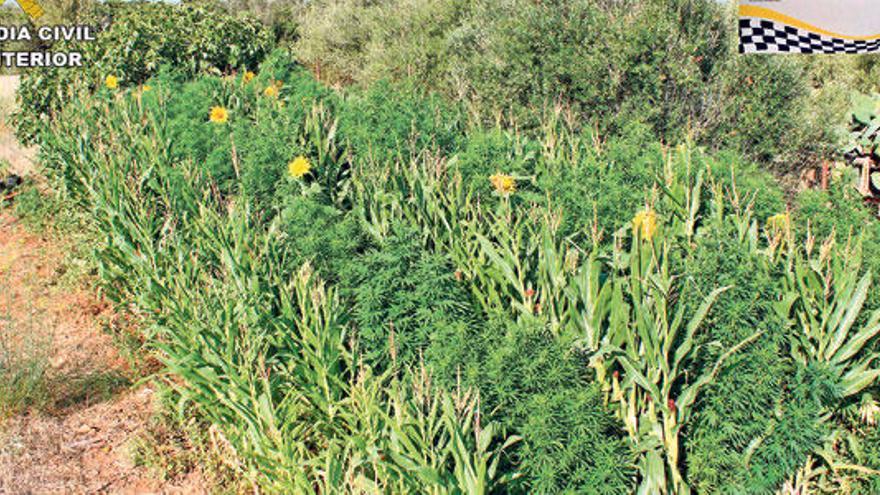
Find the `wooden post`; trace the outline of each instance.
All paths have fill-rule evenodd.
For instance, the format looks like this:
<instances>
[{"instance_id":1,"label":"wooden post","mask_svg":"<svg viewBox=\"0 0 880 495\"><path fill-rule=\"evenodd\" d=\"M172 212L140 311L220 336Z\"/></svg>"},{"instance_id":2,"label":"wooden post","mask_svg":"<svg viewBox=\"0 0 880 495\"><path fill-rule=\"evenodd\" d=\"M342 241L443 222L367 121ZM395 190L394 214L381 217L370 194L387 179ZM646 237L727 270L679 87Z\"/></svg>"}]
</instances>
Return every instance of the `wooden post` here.
<instances>
[{"instance_id":1,"label":"wooden post","mask_svg":"<svg viewBox=\"0 0 880 495\"><path fill-rule=\"evenodd\" d=\"M861 166L860 180L859 181L858 190L863 197L867 197L871 196L870 185L870 176L873 163L871 157L867 156L866 157L862 157L856 160L855 163Z\"/></svg>"},{"instance_id":2,"label":"wooden post","mask_svg":"<svg viewBox=\"0 0 880 495\"><path fill-rule=\"evenodd\" d=\"M820 186L822 190L827 190L829 186L829 182L830 168L828 160L823 160L822 164L821 175L821 181Z\"/></svg>"}]
</instances>

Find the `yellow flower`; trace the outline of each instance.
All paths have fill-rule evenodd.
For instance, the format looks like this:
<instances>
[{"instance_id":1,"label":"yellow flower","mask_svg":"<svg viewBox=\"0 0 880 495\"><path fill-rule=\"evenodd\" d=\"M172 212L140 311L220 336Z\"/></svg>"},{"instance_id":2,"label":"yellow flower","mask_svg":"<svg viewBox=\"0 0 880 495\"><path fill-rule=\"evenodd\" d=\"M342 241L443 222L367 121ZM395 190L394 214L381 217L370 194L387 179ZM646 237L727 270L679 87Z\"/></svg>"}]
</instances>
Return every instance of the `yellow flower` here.
<instances>
[{"instance_id":1,"label":"yellow flower","mask_svg":"<svg viewBox=\"0 0 880 495\"><path fill-rule=\"evenodd\" d=\"M516 181L512 176L505 174L497 173L489 177L489 179L492 185L498 193L506 196L516 191Z\"/></svg>"},{"instance_id":2,"label":"yellow flower","mask_svg":"<svg viewBox=\"0 0 880 495\"><path fill-rule=\"evenodd\" d=\"M788 213L780 213L767 218L766 229L776 234L786 232L790 227L790 217Z\"/></svg>"},{"instance_id":3,"label":"yellow flower","mask_svg":"<svg viewBox=\"0 0 880 495\"><path fill-rule=\"evenodd\" d=\"M639 235L642 239L650 241L652 239L657 227L657 217L655 212L649 208L646 209L637 213L632 220L634 234Z\"/></svg>"},{"instance_id":4,"label":"yellow flower","mask_svg":"<svg viewBox=\"0 0 880 495\"><path fill-rule=\"evenodd\" d=\"M246 71L243 79L246 84L248 83L255 78L255 73L251 71Z\"/></svg>"},{"instance_id":5,"label":"yellow flower","mask_svg":"<svg viewBox=\"0 0 880 495\"><path fill-rule=\"evenodd\" d=\"M105 86L109 89L117 89L118 85L118 79L116 76L112 75L108 75L105 79Z\"/></svg>"},{"instance_id":6,"label":"yellow flower","mask_svg":"<svg viewBox=\"0 0 880 495\"><path fill-rule=\"evenodd\" d=\"M144 84L142 88L143 91L146 92L150 91L152 90L152 86L148 85L149 84Z\"/></svg>"},{"instance_id":7,"label":"yellow flower","mask_svg":"<svg viewBox=\"0 0 880 495\"><path fill-rule=\"evenodd\" d=\"M219 106L215 106L211 108L210 115L210 121L214 123L227 123L229 116L228 111L223 107Z\"/></svg>"},{"instance_id":8,"label":"yellow flower","mask_svg":"<svg viewBox=\"0 0 880 495\"><path fill-rule=\"evenodd\" d=\"M300 155L295 158L295 159L288 163L288 174L291 178L300 179L311 171L311 165L308 159Z\"/></svg>"},{"instance_id":9,"label":"yellow flower","mask_svg":"<svg viewBox=\"0 0 880 495\"><path fill-rule=\"evenodd\" d=\"M277 97L278 95L278 87L274 85L269 85L271 86L267 86L263 92L264 95L268 97Z\"/></svg>"}]
</instances>

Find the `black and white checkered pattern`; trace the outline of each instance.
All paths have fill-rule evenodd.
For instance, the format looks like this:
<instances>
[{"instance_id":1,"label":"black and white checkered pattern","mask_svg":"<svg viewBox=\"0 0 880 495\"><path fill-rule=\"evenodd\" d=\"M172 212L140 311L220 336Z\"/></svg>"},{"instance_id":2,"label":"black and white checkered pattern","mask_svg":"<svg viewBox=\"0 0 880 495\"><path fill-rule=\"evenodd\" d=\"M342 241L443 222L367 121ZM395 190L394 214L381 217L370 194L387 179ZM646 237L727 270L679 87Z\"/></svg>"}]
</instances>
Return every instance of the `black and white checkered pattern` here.
<instances>
[{"instance_id":1,"label":"black and white checkered pattern","mask_svg":"<svg viewBox=\"0 0 880 495\"><path fill-rule=\"evenodd\" d=\"M741 18L739 22L740 42L740 53L826 53L846 53L851 54L880 52L880 39L872 40L850 40L825 36L784 24L760 18Z\"/></svg>"}]
</instances>

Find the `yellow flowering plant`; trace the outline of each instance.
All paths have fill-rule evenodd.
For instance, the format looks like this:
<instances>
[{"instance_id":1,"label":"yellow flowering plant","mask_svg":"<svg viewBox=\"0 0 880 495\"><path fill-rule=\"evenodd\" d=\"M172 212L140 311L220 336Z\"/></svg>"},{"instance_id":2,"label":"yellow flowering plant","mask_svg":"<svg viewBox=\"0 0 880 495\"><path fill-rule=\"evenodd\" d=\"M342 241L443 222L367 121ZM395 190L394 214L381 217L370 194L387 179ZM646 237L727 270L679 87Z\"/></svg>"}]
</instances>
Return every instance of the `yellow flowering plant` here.
<instances>
[{"instance_id":1,"label":"yellow flowering plant","mask_svg":"<svg viewBox=\"0 0 880 495\"><path fill-rule=\"evenodd\" d=\"M104 84L108 89L114 90L118 88L118 78L114 75L107 75L105 79Z\"/></svg>"},{"instance_id":2,"label":"yellow flowering plant","mask_svg":"<svg viewBox=\"0 0 880 495\"><path fill-rule=\"evenodd\" d=\"M505 174L498 172L500 173L493 174L489 179L496 192L503 196L508 196L516 191L516 179L510 175Z\"/></svg>"},{"instance_id":3,"label":"yellow flowering plant","mask_svg":"<svg viewBox=\"0 0 880 495\"><path fill-rule=\"evenodd\" d=\"M209 115L210 122L217 124L227 123L229 118L229 113L227 109L221 106L215 106L211 108Z\"/></svg>"},{"instance_id":4,"label":"yellow flowering plant","mask_svg":"<svg viewBox=\"0 0 880 495\"><path fill-rule=\"evenodd\" d=\"M632 223L634 235L638 236L641 239L648 241L652 240L657 228L657 217L655 212L649 208L646 209L637 213L633 218Z\"/></svg>"},{"instance_id":5,"label":"yellow flowering plant","mask_svg":"<svg viewBox=\"0 0 880 495\"><path fill-rule=\"evenodd\" d=\"M310 161L303 155L298 156L288 163L288 176L294 179L301 179L311 171L312 167Z\"/></svg>"}]
</instances>

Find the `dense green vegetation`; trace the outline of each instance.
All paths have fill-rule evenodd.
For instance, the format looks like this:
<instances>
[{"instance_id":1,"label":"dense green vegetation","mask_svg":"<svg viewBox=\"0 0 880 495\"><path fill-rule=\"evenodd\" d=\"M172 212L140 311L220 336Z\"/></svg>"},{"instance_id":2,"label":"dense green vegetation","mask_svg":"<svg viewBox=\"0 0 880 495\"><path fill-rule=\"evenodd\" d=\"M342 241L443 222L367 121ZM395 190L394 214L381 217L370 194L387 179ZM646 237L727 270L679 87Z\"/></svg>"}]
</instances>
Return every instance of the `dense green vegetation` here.
<instances>
[{"instance_id":1,"label":"dense green vegetation","mask_svg":"<svg viewBox=\"0 0 880 495\"><path fill-rule=\"evenodd\" d=\"M83 53L84 67L74 71L63 68L34 69L24 78L18 94L18 105L21 111L13 118L19 139L28 142L33 140L40 127L55 117L64 101L84 88L92 89L104 85L106 75L111 74L122 84L135 85L143 82L163 66L172 66L183 75L221 71L254 64L265 56L270 47L271 35L256 19L244 16L232 16L215 7L187 4L170 10L166 5L148 2L84 3L73 20L97 28L111 21L94 42L55 42L52 50L65 51L75 48Z\"/></svg>"},{"instance_id":2,"label":"dense green vegetation","mask_svg":"<svg viewBox=\"0 0 880 495\"><path fill-rule=\"evenodd\" d=\"M161 379L178 411L221 437L234 475L272 493L774 493L786 484L817 491L870 493L880 484L876 394L880 301L876 289L878 225L848 190L849 173L841 170L828 191L808 191L790 200L763 166L783 157L831 149L834 129L807 115L818 104L804 88L825 76L801 61L734 57L722 8L713 2L511 2L494 9L481 2L318 2L302 10L293 53L277 49L264 58L270 31L232 15L218 18L210 8L157 6L136 14L125 9L94 49L101 64L78 76L69 98L52 99L67 82L30 73L20 93L24 105L19 129L37 139L45 172L60 195L86 212L104 240L94 250L106 295L141 318L144 344L165 364ZM208 28L204 47L180 53L170 37L145 59L115 50L120 41L148 29L165 30L182 11L193 25L223 22L222 44ZM190 55L206 51L215 57L203 67ZM325 81L358 83L333 90ZM228 39L242 39L239 49L229 50Z\"/></svg>"},{"instance_id":3,"label":"dense green vegetation","mask_svg":"<svg viewBox=\"0 0 880 495\"><path fill-rule=\"evenodd\" d=\"M541 2L525 0L488 1L438 0L388 0L377 2L357 0L317 0L302 7L299 35L292 43L298 57L325 81L368 85L383 78L411 78L465 105L471 115L484 122L500 121L522 128L536 127L548 114L562 110L576 127L595 128L603 135L620 133L633 126L643 126L665 141L677 142L690 135L713 149L727 148L789 170L793 160L814 159L827 151L834 138L827 125L844 102L821 91L837 78L824 79L803 60L780 57L738 57L735 24L727 3L689 0L629 0L613 2L557 0ZM835 69L848 63L840 59L829 63ZM871 67L849 72L865 74Z\"/></svg>"}]
</instances>

